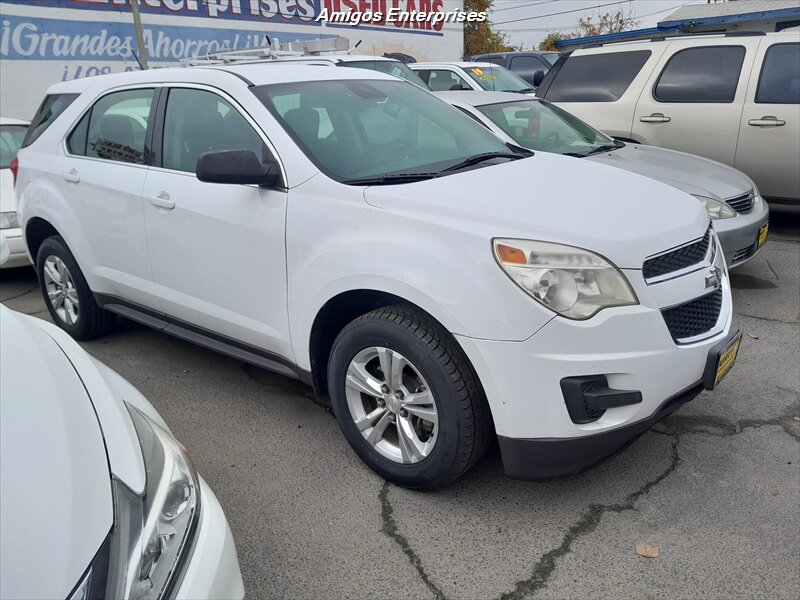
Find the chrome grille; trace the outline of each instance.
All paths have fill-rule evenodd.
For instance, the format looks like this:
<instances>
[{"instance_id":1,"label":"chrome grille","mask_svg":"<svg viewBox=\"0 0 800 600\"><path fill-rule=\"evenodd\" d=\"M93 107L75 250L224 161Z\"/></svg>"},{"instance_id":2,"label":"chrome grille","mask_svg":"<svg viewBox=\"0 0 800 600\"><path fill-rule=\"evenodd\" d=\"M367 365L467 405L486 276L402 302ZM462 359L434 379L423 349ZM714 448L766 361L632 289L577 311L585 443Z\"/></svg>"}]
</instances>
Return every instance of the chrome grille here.
<instances>
[{"instance_id":1,"label":"chrome grille","mask_svg":"<svg viewBox=\"0 0 800 600\"><path fill-rule=\"evenodd\" d=\"M722 288L691 301L662 311L663 317L673 339L677 342L698 336L711 330L717 323L721 309L723 296Z\"/></svg>"},{"instance_id":2,"label":"chrome grille","mask_svg":"<svg viewBox=\"0 0 800 600\"><path fill-rule=\"evenodd\" d=\"M643 277L647 280L662 276L691 266L701 262L707 255L711 239L711 228L708 228L704 236L700 239L646 260L643 265Z\"/></svg>"},{"instance_id":3,"label":"chrome grille","mask_svg":"<svg viewBox=\"0 0 800 600\"><path fill-rule=\"evenodd\" d=\"M744 214L749 212L752 210L754 201L754 194L752 191L745 194L724 200L726 203L737 212Z\"/></svg>"}]
</instances>

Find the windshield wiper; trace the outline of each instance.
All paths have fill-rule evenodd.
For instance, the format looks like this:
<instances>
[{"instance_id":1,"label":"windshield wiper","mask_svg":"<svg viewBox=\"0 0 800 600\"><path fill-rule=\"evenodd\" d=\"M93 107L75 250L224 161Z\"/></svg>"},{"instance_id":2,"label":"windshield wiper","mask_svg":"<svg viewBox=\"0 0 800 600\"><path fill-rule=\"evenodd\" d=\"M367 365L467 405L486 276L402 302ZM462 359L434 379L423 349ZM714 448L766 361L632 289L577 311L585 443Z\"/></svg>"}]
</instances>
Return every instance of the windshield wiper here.
<instances>
[{"instance_id":1,"label":"windshield wiper","mask_svg":"<svg viewBox=\"0 0 800 600\"><path fill-rule=\"evenodd\" d=\"M535 92L537 88L529 87L528 88L524 88L515 90L504 90L504 91L523 94L527 94L531 92Z\"/></svg>"},{"instance_id":2,"label":"windshield wiper","mask_svg":"<svg viewBox=\"0 0 800 600\"><path fill-rule=\"evenodd\" d=\"M341 183L352 185L386 185L404 183L411 183L431 179L439 175L437 173L395 173L377 176L344 180Z\"/></svg>"},{"instance_id":3,"label":"windshield wiper","mask_svg":"<svg viewBox=\"0 0 800 600\"><path fill-rule=\"evenodd\" d=\"M469 157L453 165L442 170L441 173L454 171L474 165L479 163L497 158L506 158L512 160L526 158L526 156L520 153L500 152L486 152Z\"/></svg>"},{"instance_id":4,"label":"windshield wiper","mask_svg":"<svg viewBox=\"0 0 800 600\"><path fill-rule=\"evenodd\" d=\"M584 156L588 156L615 150L621 148L626 144L617 140L616 140L611 144L606 144L598 147L582 155Z\"/></svg>"}]
</instances>

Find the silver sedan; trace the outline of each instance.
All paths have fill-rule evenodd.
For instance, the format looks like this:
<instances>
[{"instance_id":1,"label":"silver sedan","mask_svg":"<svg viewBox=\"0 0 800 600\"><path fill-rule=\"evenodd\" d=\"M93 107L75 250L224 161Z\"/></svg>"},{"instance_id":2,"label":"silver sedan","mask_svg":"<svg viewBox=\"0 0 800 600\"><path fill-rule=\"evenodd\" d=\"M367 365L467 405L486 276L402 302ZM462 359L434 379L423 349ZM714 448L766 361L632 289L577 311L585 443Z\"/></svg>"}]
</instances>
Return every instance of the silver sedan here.
<instances>
[{"instance_id":1,"label":"silver sedan","mask_svg":"<svg viewBox=\"0 0 800 600\"><path fill-rule=\"evenodd\" d=\"M531 150L556 153L598 162L630 171L664 182L694 196L705 206L719 236L729 269L743 264L755 256L767 239L769 209L749 176L731 167L699 156L648 146L616 141L560 108L545 101L513 93L481 91L435 92L439 97L479 122L505 141Z\"/></svg>"}]
</instances>

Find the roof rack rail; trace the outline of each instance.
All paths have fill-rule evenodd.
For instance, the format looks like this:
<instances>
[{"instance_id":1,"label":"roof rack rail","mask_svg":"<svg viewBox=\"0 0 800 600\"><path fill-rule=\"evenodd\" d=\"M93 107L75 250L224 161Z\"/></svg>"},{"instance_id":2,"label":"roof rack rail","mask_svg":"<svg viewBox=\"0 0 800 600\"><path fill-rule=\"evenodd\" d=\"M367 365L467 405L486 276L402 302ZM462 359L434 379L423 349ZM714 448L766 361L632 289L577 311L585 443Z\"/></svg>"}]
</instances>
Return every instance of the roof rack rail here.
<instances>
[{"instance_id":1,"label":"roof rack rail","mask_svg":"<svg viewBox=\"0 0 800 600\"><path fill-rule=\"evenodd\" d=\"M762 31L737 31L727 32L719 31L695 32L678 30L672 33L654 36L649 38L633 39L624 39L594 42L586 45L584 48L595 48L609 45L647 41L652 42L659 42L677 38L712 36L737 37L762 36L767 35Z\"/></svg>"},{"instance_id":2,"label":"roof rack rail","mask_svg":"<svg viewBox=\"0 0 800 600\"><path fill-rule=\"evenodd\" d=\"M272 62L287 57L319 56L329 53L350 53L350 40L341 36L291 42L281 45L279 39L275 38L271 40L267 37L268 46L221 51L181 60L181 64L185 66L205 66L219 64Z\"/></svg>"}]
</instances>

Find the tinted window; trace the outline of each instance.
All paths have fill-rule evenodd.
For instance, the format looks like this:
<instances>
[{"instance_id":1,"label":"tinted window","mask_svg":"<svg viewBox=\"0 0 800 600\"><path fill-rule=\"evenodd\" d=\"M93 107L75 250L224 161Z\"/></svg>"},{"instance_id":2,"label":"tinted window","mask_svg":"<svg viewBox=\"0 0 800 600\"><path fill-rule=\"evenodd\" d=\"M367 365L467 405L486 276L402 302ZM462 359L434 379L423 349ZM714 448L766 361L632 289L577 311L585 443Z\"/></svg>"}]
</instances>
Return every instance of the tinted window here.
<instances>
[{"instance_id":1,"label":"tinted window","mask_svg":"<svg viewBox=\"0 0 800 600\"><path fill-rule=\"evenodd\" d=\"M543 97L552 102L614 102L622 96L648 59L652 53L648 50L642 51L617 52L589 55L572 56L564 62Z\"/></svg>"},{"instance_id":2,"label":"tinted window","mask_svg":"<svg viewBox=\"0 0 800 600\"><path fill-rule=\"evenodd\" d=\"M433 99L428 92L400 81L370 80L330 80L257 86L251 90L270 110L307 156L329 175L341 181L399 173L437 171L473 155L486 152L508 152L508 148L489 132L442 102ZM321 110L327 116L333 129L327 136L316 121Z\"/></svg>"},{"instance_id":3,"label":"tinted window","mask_svg":"<svg viewBox=\"0 0 800 600\"><path fill-rule=\"evenodd\" d=\"M71 154L86 156L88 128L91 112L87 112L84 116L72 131L67 139L67 148Z\"/></svg>"},{"instance_id":4,"label":"tinted window","mask_svg":"<svg viewBox=\"0 0 800 600\"><path fill-rule=\"evenodd\" d=\"M484 58L480 58L479 62L488 62L503 66L504 62L504 61L503 57L488 57Z\"/></svg>"},{"instance_id":5,"label":"tinted window","mask_svg":"<svg viewBox=\"0 0 800 600\"><path fill-rule=\"evenodd\" d=\"M28 126L19 124L21 125L6 125L0 126L0 169L4 169L9 167L11 161L14 157L21 146L23 140Z\"/></svg>"},{"instance_id":6,"label":"tinted window","mask_svg":"<svg viewBox=\"0 0 800 600\"><path fill-rule=\"evenodd\" d=\"M535 72L540 70L545 71L549 70L549 65L545 65L535 57L527 56L514 56L511 60L509 68L515 73L532 85Z\"/></svg>"},{"instance_id":7,"label":"tinted window","mask_svg":"<svg viewBox=\"0 0 800 600\"><path fill-rule=\"evenodd\" d=\"M262 161L268 155L268 151L260 137L245 118L228 102L214 93L201 90L175 88L170 91L165 116L162 164L164 168L194 173L199 154L210 151L246 149L253 151ZM313 119L308 119L307 126L313 126ZM319 118L315 123L319 130Z\"/></svg>"},{"instance_id":8,"label":"tinted window","mask_svg":"<svg viewBox=\"0 0 800 600\"><path fill-rule=\"evenodd\" d=\"M554 52L550 52L552 53L546 53L541 56L551 65L554 65L558 60L560 57L560 53Z\"/></svg>"},{"instance_id":9,"label":"tinted window","mask_svg":"<svg viewBox=\"0 0 800 600\"><path fill-rule=\"evenodd\" d=\"M449 70L440 70L432 69L427 81L432 91L465 90L470 90L473 88L461 76L454 72Z\"/></svg>"},{"instance_id":10,"label":"tinted window","mask_svg":"<svg viewBox=\"0 0 800 600\"><path fill-rule=\"evenodd\" d=\"M661 102L704 103L728 103L733 102L746 49L740 46L718 46L693 48L679 51L671 57L661 74L654 90L654 97Z\"/></svg>"},{"instance_id":11,"label":"tinted window","mask_svg":"<svg viewBox=\"0 0 800 600\"><path fill-rule=\"evenodd\" d=\"M771 46L767 51L761 73L755 100L757 103L796 104L800 103L800 44L795 43L791 44L779 44Z\"/></svg>"},{"instance_id":12,"label":"tinted window","mask_svg":"<svg viewBox=\"0 0 800 600\"><path fill-rule=\"evenodd\" d=\"M377 60L375 61L352 61L339 63L339 66L355 68L362 68L388 74L410 82L426 89L428 89L424 81L411 69L406 65L398 61Z\"/></svg>"},{"instance_id":13,"label":"tinted window","mask_svg":"<svg viewBox=\"0 0 800 600\"><path fill-rule=\"evenodd\" d=\"M35 141L55 120L78 96L78 94L54 94L46 96L33 119L24 139L21 147L26 147Z\"/></svg>"},{"instance_id":14,"label":"tinted window","mask_svg":"<svg viewBox=\"0 0 800 600\"><path fill-rule=\"evenodd\" d=\"M85 156L136 164L144 164L145 137L152 101L153 89L138 89L118 92L107 95L98 100L92 107L88 123L88 130Z\"/></svg>"}]
</instances>

